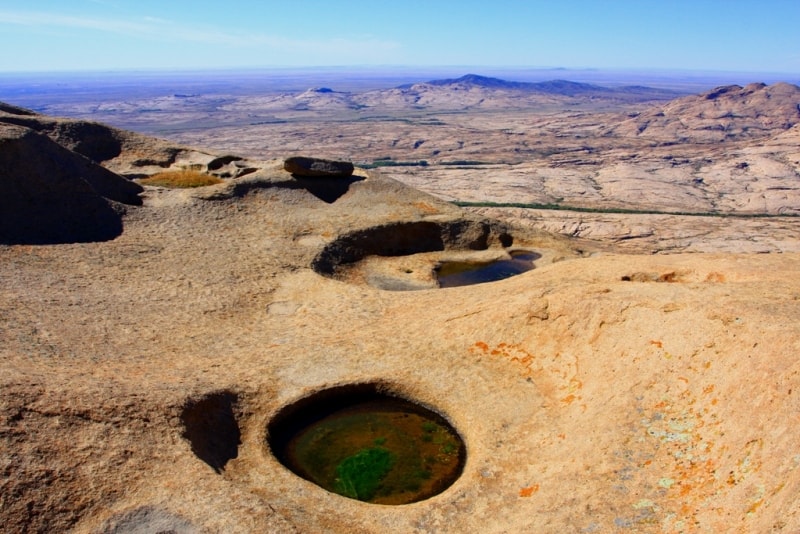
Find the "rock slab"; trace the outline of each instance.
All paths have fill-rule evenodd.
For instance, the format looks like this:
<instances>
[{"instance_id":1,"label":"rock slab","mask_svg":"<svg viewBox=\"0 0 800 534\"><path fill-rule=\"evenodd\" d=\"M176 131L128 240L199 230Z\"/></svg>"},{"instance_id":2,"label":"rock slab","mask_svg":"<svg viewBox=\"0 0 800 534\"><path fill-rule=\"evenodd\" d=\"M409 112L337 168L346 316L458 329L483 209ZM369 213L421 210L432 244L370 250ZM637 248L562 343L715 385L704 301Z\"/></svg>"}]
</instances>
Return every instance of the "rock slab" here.
<instances>
[{"instance_id":1,"label":"rock slab","mask_svg":"<svg viewBox=\"0 0 800 534\"><path fill-rule=\"evenodd\" d=\"M321 177L344 178L351 176L354 170L353 164L349 162L297 156L288 158L284 162L284 169L296 176L307 177Z\"/></svg>"}]
</instances>

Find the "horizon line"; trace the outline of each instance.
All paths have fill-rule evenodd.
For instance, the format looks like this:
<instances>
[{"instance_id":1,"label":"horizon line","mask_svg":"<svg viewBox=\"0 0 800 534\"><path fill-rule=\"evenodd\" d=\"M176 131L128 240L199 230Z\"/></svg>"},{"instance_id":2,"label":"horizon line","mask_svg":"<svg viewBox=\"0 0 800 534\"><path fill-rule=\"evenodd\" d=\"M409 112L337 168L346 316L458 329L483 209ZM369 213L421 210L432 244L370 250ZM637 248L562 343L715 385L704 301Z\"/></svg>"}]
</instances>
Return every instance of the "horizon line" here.
<instances>
[{"instance_id":1,"label":"horizon line","mask_svg":"<svg viewBox=\"0 0 800 534\"><path fill-rule=\"evenodd\" d=\"M370 71L380 72L403 71L419 71L469 69L496 71L544 71L631 73L716 75L747 74L781 75L800 76L800 72L772 70L751 70L711 69L660 67L576 67L550 66L512 65L447 64L437 65L415 65L411 64L363 65L309 65L299 66L277 65L227 67L223 66L195 67L147 67L64 69L0 70L0 77L8 75L91 74L169 74L253 72L274 71L306 71L310 72L339 71L361 72ZM478 74L468 71L464 74Z\"/></svg>"}]
</instances>

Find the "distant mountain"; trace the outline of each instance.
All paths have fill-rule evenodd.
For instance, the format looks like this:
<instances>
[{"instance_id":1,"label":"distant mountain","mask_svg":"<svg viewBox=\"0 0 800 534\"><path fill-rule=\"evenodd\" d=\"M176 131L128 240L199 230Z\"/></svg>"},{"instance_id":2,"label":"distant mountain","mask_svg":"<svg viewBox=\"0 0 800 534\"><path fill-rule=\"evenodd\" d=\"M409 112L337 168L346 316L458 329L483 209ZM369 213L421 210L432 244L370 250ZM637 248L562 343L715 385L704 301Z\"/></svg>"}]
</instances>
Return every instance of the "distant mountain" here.
<instances>
[{"instance_id":1,"label":"distant mountain","mask_svg":"<svg viewBox=\"0 0 800 534\"><path fill-rule=\"evenodd\" d=\"M428 85L437 86L444 86L459 85L472 86L495 89L529 90L532 83L508 81L497 78L489 77L473 74L468 74L459 78L434 80L426 82Z\"/></svg>"},{"instance_id":2,"label":"distant mountain","mask_svg":"<svg viewBox=\"0 0 800 534\"><path fill-rule=\"evenodd\" d=\"M682 93L642 86L605 87L592 84L563 80L553 80L542 82L525 82L511 81L474 74L468 74L459 78L443 79L425 82L426 85L438 87L457 87L480 88L494 90L509 90L571 97L590 96L601 96L612 97L616 95L639 95L655 99L669 99L678 97ZM416 84L406 84L398 88L405 89L412 88Z\"/></svg>"}]
</instances>

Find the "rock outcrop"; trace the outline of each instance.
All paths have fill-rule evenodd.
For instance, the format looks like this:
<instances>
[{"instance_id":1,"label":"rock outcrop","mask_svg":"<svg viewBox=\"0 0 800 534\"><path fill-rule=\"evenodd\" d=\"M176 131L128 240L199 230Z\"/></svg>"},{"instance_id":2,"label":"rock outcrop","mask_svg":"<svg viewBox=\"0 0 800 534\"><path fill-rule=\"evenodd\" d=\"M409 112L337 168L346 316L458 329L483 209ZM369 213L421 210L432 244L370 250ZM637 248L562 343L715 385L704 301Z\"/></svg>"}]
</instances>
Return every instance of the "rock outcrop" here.
<instances>
[{"instance_id":1,"label":"rock outcrop","mask_svg":"<svg viewBox=\"0 0 800 534\"><path fill-rule=\"evenodd\" d=\"M217 156L89 121L54 118L40 115L28 110L0 103L0 243L32 244L98 241L113 239L122 231L121 215L127 207L141 205L140 193L145 189L133 180L157 172L174 169L200 170L225 178L239 177L254 172L255 168L235 156Z\"/></svg>"},{"instance_id":2,"label":"rock outcrop","mask_svg":"<svg viewBox=\"0 0 800 534\"><path fill-rule=\"evenodd\" d=\"M142 204L139 197L142 187L117 175L79 154L66 149L46 136L27 128L0 123L0 243L61 243L106 240L118 236L122 229L121 204Z\"/></svg>"}]
</instances>

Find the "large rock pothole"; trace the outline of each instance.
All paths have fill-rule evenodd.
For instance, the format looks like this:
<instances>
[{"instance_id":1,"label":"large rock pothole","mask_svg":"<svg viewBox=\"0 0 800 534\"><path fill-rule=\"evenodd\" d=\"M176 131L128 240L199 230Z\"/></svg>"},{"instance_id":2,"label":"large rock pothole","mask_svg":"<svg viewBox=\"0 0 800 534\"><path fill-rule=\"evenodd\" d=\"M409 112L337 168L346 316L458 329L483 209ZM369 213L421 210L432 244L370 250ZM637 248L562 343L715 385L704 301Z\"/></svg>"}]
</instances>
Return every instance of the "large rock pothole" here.
<instances>
[{"instance_id":1,"label":"large rock pothole","mask_svg":"<svg viewBox=\"0 0 800 534\"><path fill-rule=\"evenodd\" d=\"M441 414L388 390L385 385L373 382L340 386L319 391L285 407L274 416L267 426L267 441L271 451L282 464L294 473L330 492L369 503L398 505L421 501L445 491L461 475L466 459L466 447L458 432Z\"/></svg>"},{"instance_id":2,"label":"large rock pothole","mask_svg":"<svg viewBox=\"0 0 800 534\"><path fill-rule=\"evenodd\" d=\"M485 255L503 256L514 240L508 228L502 223L486 220L459 219L451 221L431 221L397 222L347 233L329 243L313 260L312 267L318 274L342 280L361 281L383 289L398 290L423 289L437 287L434 274L434 267L448 256L458 259L482 253L481 261L494 259ZM360 277L357 273L359 265L372 265L369 275Z\"/></svg>"}]
</instances>

